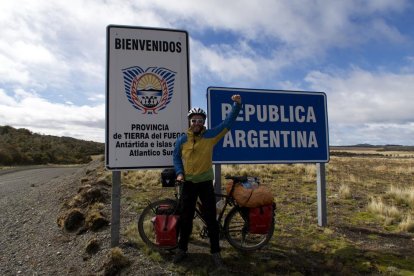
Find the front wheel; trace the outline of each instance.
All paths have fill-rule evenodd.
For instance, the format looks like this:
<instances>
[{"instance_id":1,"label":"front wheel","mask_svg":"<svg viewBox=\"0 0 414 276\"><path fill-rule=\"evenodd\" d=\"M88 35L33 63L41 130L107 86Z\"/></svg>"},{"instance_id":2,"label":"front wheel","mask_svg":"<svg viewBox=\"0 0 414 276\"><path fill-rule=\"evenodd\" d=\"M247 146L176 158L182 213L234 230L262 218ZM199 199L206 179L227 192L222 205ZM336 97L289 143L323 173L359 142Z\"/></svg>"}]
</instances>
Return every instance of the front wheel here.
<instances>
[{"instance_id":1,"label":"front wheel","mask_svg":"<svg viewBox=\"0 0 414 276\"><path fill-rule=\"evenodd\" d=\"M158 206L162 205L166 205L170 206L175 209L177 204L176 200L170 199L163 199L151 203L144 209L139 217L138 222L138 231L141 238L146 245L153 249L158 250L171 250L175 249L178 245L172 246L160 246L156 241L154 225L154 219L156 215L156 211Z\"/></svg>"},{"instance_id":2,"label":"front wheel","mask_svg":"<svg viewBox=\"0 0 414 276\"><path fill-rule=\"evenodd\" d=\"M268 243L273 235L275 226L275 221L274 217L273 217L271 226L267 234L255 234L249 233L248 227L249 229L248 220L248 209L245 210L239 207L233 207L228 214L225 220L224 226L224 230L226 237L228 241L232 246L241 251L252 251L260 249Z\"/></svg>"}]
</instances>

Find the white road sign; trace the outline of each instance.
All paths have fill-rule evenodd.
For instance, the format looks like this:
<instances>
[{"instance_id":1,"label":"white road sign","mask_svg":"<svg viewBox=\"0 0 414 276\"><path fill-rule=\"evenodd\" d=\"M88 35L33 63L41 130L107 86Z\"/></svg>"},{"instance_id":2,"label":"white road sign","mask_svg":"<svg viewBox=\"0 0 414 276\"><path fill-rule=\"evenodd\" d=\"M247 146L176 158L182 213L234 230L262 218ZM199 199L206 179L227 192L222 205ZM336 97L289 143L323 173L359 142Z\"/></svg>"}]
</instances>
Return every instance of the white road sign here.
<instances>
[{"instance_id":1,"label":"white road sign","mask_svg":"<svg viewBox=\"0 0 414 276\"><path fill-rule=\"evenodd\" d=\"M187 31L110 25L107 29L107 68L106 91L106 167L111 170L164 167L172 166L172 156L175 140L186 131L188 124L186 118L190 103L190 92L188 35Z\"/></svg>"}]
</instances>

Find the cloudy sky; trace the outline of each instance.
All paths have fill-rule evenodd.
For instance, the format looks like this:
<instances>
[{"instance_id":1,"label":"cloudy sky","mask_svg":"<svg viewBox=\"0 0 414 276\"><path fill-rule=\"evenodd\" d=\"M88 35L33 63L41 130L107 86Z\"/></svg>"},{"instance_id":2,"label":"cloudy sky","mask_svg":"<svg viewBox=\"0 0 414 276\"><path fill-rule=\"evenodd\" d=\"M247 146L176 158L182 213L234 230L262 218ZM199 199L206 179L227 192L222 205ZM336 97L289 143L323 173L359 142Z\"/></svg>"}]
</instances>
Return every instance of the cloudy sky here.
<instances>
[{"instance_id":1,"label":"cloudy sky","mask_svg":"<svg viewBox=\"0 0 414 276\"><path fill-rule=\"evenodd\" d=\"M347 145L361 143L414 145L414 2L401 0L351 0L335 1L313 0L264 0L260 1L242 0L208 0L152 1L78 0L16 0L0 2L0 125L10 125L17 128L26 128L38 133L72 137L103 142L105 138L105 103L106 27L110 24L167 28L187 30L190 37L190 58L192 105L206 107L206 87L211 86L320 91L327 93L330 137L330 145Z\"/></svg>"}]
</instances>

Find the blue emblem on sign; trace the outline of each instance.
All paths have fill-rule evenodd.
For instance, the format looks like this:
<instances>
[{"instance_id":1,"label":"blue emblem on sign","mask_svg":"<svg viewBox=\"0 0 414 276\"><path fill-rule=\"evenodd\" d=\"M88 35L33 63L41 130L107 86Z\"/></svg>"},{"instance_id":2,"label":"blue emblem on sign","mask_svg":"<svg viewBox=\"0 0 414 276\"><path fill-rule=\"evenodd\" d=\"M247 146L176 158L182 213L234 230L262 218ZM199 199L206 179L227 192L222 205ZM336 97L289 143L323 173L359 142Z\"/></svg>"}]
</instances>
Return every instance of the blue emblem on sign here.
<instances>
[{"instance_id":1,"label":"blue emblem on sign","mask_svg":"<svg viewBox=\"0 0 414 276\"><path fill-rule=\"evenodd\" d=\"M157 112L164 109L168 105L172 98L176 73L166 68L150 67L145 70L137 66L128 68L122 70L124 78L125 92L129 102L131 103L133 107L143 112L143 114L157 114Z\"/></svg>"}]
</instances>

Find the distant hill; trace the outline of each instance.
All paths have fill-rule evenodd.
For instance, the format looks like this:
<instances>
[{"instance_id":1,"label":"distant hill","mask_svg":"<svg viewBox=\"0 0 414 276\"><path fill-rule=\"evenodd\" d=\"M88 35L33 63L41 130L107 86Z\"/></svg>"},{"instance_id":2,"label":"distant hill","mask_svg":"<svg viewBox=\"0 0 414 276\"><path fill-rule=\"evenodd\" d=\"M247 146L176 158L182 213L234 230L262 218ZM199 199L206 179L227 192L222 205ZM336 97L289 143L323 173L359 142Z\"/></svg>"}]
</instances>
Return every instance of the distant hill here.
<instances>
[{"instance_id":1,"label":"distant hill","mask_svg":"<svg viewBox=\"0 0 414 276\"><path fill-rule=\"evenodd\" d=\"M53 164L71 164L86 163L91 161L91 155L104 154L104 144L96 142L81 140L69 137L61 137L46 135L42 135L34 133L26 129L16 129L10 126L0 126L0 165L21 165L44 164L52 163Z\"/></svg>"},{"instance_id":2,"label":"distant hill","mask_svg":"<svg viewBox=\"0 0 414 276\"><path fill-rule=\"evenodd\" d=\"M414 146L394 145L389 144L387 145L381 145L361 144L356 144L356 145L336 146L330 146L330 149L333 150L338 149L336 150L345 149L356 149L354 150L361 149L373 149L377 151L414 151Z\"/></svg>"}]
</instances>

